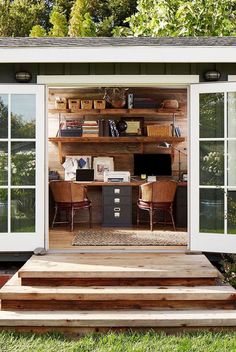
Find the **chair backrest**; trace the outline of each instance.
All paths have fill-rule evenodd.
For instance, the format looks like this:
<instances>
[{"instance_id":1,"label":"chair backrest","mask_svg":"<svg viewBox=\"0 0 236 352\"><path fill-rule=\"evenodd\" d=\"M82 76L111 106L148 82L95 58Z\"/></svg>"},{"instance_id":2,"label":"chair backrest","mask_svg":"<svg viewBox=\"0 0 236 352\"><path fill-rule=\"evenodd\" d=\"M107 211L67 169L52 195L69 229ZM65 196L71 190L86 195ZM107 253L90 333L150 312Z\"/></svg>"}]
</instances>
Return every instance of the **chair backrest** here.
<instances>
[{"instance_id":1,"label":"chair backrest","mask_svg":"<svg viewBox=\"0 0 236 352\"><path fill-rule=\"evenodd\" d=\"M174 199L177 187L177 182L173 180L163 180L154 182L148 183L146 183L140 186L141 191L140 194L140 199L147 202L160 203L170 203L174 201Z\"/></svg>"},{"instance_id":2,"label":"chair backrest","mask_svg":"<svg viewBox=\"0 0 236 352\"><path fill-rule=\"evenodd\" d=\"M85 200L86 198L86 187L83 185L68 181L51 181L50 183L50 187L52 191L53 195L55 201L59 203L65 203L80 202Z\"/></svg>"}]
</instances>

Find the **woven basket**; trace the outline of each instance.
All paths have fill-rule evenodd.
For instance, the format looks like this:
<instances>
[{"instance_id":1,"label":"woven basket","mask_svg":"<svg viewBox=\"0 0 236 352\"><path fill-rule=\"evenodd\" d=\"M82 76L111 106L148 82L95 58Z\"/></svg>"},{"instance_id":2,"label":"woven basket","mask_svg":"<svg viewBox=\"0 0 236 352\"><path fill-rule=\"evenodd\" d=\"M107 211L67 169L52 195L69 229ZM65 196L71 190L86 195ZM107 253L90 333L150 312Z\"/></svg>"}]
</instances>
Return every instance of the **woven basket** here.
<instances>
[{"instance_id":1,"label":"woven basket","mask_svg":"<svg viewBox=\"0 0 236 352\"><path fill-rule=\"evenodd\" d=\"M80 110L80 99L68 99L68 106L71 111L71 112L75 112Z\"/></svg>"},{"instance_id":2,"label":"woven basket","mask_svg":"<svg viewBox=\"0 0 236 352\"><path fill-rule=\"evenodd\" d=\"M170 137L171 135L171 126L169 125L148 125L147 128L147 135L151 137Z\"/></svg>"},{"instance_id":3,"label":"woven basket","mask_svg":"<svg viewBox=\"0 0 236 352\"><path fill-rule=\"evenodd\" d=\"M93 107L93 101L91 100L81 100L81 109L87 110L91 110Z\"/></svg>"}]
</instances>

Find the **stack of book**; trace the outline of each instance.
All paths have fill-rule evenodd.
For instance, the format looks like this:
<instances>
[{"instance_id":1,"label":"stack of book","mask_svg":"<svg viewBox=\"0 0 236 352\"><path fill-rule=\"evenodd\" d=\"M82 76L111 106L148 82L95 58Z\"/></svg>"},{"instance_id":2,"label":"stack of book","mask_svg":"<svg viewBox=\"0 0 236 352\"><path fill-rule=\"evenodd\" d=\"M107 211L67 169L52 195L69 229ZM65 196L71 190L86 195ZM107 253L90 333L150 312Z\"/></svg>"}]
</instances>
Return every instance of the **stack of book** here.
<instances>
[{"instance_id":1,"label":"stack of book","mask_svg":"<svg viewBox=\"0 0 236 352\"><path fill-rule=\"evenodd\" d=\"M82 127L83 133L83 137L98 137L99 135L99 131L98 122L95 120L91 121L84 121Z\"/></svg>"}]
</instances>

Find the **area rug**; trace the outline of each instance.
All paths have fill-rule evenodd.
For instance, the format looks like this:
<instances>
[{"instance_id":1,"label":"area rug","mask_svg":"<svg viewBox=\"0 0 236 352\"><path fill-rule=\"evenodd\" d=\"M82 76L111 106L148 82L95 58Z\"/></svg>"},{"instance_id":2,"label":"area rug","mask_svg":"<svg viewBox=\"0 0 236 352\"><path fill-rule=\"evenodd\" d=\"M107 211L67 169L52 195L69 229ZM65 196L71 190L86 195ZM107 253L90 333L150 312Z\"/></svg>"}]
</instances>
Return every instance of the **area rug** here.
<instances>
[{"instance_id":1,"label":"area rug","mask_svg":"<svg viewBox=\"0 0 236 352\"><path fill-rule=\"evenodd\" d=\"M187 232L183 232L163 230L155 230L152 232L148 230L120 229L115 230L103 229L85 229L83 230L79 230L73 239L72 244L74 246L164 246L174 246L187 245L187 238L188 240Z\"/></svg>"}]
</instances>

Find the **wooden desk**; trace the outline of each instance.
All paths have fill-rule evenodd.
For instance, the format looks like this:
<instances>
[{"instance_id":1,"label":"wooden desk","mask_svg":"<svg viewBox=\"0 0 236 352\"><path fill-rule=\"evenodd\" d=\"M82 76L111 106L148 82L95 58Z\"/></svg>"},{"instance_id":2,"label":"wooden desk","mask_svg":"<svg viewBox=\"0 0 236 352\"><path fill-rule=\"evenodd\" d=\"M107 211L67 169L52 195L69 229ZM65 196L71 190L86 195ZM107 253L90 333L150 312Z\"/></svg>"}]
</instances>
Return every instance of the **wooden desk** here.
<instances>
[{"instance_id":1,"label":"wooden desk","mask_svg":"<svg viewBox=\"0 0 236 352\"><path fill-rule=\"evenodd\" d=\"M118 186L120 187L125 186L129 186L133 187L138 186L145 183L147 181L140 181L122 182L107 182L99 181L83 182L75 181L73 182L77 183L88 186L88 187L92 187L96 186L100 187L105 186Z\"/></svg>"},{"instance_id":2,"label":"wooden desk","mask_svg":"<svg viewBox=\"0 0 236 352\"><path fill-rule=\"evenodd\" d=\"M103 195L102 188L106 186L120 187L129 186L132 188L132 195L131 199L132 205L132 223L136 225L136 205L138 197L139 186L147 181L143 181L137 180L138 181L124 182L103 182L99 181L85 182L77 182L88 187L88 198L92 201L93 211L93 218L92 222L95 224L100 224L104 223L104 208L103 210L104 199ZM176 227L182 228L187 227L187 182L179 182L178 185L175 199L174 208L174 214L176 225ZM52 219L54 210L53 203L53 199L50 193L50 224ZM82 212L76 221L86 220L87 215ZM147 220L147 214L143 213L144 220Z\"/></svg>"}]
</instances>

